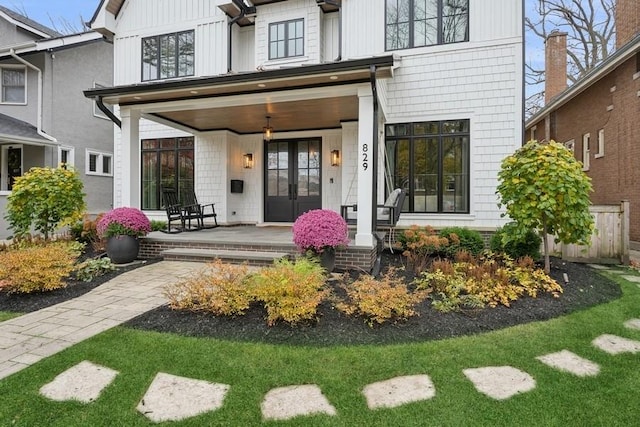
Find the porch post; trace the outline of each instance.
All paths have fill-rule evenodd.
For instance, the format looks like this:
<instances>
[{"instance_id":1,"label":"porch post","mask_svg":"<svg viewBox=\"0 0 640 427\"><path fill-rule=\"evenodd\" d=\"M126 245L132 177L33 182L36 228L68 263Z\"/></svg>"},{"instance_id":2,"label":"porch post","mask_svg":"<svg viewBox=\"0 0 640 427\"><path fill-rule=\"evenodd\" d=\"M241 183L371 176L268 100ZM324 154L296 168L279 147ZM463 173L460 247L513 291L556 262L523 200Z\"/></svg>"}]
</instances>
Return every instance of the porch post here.
<instances>
[{"instance_id":1,"label":"porch post","mask_svg":"<svg viewBox=\"0 0 640 427\"><path fill-rule=\"evenodd\" d=\"M139 128L141 113L137 110L132 110L128 108L122 108L120 113L122 121L121 133L120 150L116 150L114 154L114 163L120 169L114 178L114 197L116 200L114 207L119 206L140 207L140 153ZM120 194L119 201L117 195Z\"/></svg>"},{"instance_id":2,"label":"porch post","mask_svg":"<svg viewBox=\"0 0 640 427\"><path fill-rule=\"evenodd\" d=\"M357 227L355 239L355 245L360 246L374 247L374 237L372 233L372 215L374 172L373 164L374 160L373 151L375 146L373 142L373 126L374 108L373 95L370 88L362 88L358 90L359 104L358 135L358 150L356 154L356 159L358 182L357 204L358 208L357 215Z\"/></svg>"}]
</instances>

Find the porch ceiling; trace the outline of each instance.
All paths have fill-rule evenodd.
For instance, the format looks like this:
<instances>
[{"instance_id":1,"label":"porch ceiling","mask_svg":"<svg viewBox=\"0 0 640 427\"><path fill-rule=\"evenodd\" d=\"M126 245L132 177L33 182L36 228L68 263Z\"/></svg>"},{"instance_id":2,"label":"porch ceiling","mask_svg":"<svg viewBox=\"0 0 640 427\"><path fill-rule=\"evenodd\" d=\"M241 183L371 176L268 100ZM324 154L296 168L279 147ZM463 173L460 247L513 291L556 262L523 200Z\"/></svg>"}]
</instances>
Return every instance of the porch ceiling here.
<instances>
[{"instance_id":1,"label":"porch ceiling","mask_svg":"<svg viewBox=\"0 0 640 427\"><path fill-rule=\"evenodd\" d=\"M340 123L346 121L353 121L358 119L358 96L353 96L336 97L286 102L258 104L219 108L205 108L194 110L178 110L151 114L154 116L200 131L220 130L225 129L240 134L259 133L266 124L266 115L271 116L270 123L275 132L335 128L340 127Z\"/></svg>"}]
</instances>

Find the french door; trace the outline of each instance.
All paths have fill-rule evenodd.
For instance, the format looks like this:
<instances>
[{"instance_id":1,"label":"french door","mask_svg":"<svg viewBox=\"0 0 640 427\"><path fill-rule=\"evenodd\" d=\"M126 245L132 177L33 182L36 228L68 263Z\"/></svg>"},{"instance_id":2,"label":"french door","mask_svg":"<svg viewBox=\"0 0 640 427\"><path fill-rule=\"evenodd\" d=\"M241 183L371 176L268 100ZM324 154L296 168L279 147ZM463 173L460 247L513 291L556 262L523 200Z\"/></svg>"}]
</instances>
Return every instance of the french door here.
<instances>
[{"instance_id":1,"label":"french door","mask_svg":"<svg viewBox=\"0 0 640 427\"><path fill-rule=\"evenodd\" d=\"M265 222L293 222L298 216L307 211L321 208L321 141L317 138L310 139L284 140L270 141L266 143L265 152Z\"/></svg>"}]
</instances>

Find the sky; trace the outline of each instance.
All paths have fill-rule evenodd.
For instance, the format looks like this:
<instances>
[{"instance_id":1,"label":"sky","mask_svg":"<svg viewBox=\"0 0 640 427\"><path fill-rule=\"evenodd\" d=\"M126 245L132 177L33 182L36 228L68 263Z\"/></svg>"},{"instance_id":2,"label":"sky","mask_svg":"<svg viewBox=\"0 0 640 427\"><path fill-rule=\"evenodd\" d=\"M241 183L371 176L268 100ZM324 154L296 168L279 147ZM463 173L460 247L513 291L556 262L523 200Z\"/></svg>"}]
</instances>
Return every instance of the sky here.
<instances>
[{"instance_id":1,"label":"sky","mask_svg":"<svg viewBox=\"0 0 640 427\"><path fill-rule=\"evenodd\" d=\"M0 4L14 10L26 15L31 19L39 23L66 33L67 31L63 31L68 23L78 30L81 30L81 22L86 22L91 19L101 0L0 0Z\"/></svg>"}]
</instances>

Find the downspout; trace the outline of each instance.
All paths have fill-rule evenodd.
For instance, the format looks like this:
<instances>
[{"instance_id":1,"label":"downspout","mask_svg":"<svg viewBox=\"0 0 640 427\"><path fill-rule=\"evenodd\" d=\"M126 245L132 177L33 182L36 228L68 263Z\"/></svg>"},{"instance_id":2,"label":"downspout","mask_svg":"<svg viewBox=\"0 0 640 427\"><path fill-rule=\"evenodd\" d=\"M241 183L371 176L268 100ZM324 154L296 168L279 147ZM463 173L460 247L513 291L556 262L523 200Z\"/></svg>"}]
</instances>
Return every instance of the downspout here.
<instances>
[{"instance_id":1,"label":"downspout","mask_svg":"<svg viewBox=\"0 0 640 427\"><path fill-rule=\"evenodd\" d=\"M15 53L15 49L11 48L9 51L10 56L11 56L17 61L29 68L36 71L38 74L38 83L37 120L36 130L39 135L46 139L58 143L57 139L47 134L42 131L43 102L43 80L42 73L41 69L20 57ZM27 77L25 75L25 80Z\"/></svg>"},{"instance_id":2,"label":"downspout","mask_svg":"<svg viewBox=\"0 0 640 427\"><path fill-rule=\"evenodd\" d=\"M245 17L245 10L244 6L240 7L240 11L239 15L231 19L228 23L228 34L227 65L228 63L227 73L232 72L232 25L244 17Z\"/></svg>"},{"instance_id":3,"label":"downspout","mask_svg":"<svg viewBox=\"0 0 640 427\"><path fill-rule=\"evenodd\" d=\"M337 61L341 61L342 59L342 44L343 32L342 28L343 18L343 14L341 4L337 4L338 10L339 29L338 38L338 44L339 42L338 51L338 57L334 60Z\"/></svg>"},{"instance_id":4,"label":"downspout","mask_svg":"<svg viewBox=\"0 0 640 427\"><path fill-rule=\"evenodd\" d=\"M105 106L103 101L102 96L97 96L95 100L97 106L106 116L110 118L112 122L120 128L122 127L122 124L120 119L110 110Z\"/></svg>"}]
</instances>

